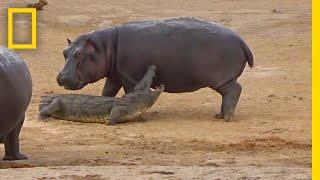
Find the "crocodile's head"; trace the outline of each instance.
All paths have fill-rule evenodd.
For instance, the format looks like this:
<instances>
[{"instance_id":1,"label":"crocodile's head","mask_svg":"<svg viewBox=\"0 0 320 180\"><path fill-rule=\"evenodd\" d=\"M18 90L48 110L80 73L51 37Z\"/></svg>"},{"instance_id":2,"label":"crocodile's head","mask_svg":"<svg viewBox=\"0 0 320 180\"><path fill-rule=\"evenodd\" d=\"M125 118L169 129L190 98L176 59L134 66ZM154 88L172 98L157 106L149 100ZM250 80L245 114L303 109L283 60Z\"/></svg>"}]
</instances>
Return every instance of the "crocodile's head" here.
<instances>
[{"instance_id":1,"label":"crocodile's head","mask_svg":"<svg viewBox=\"0 0 320 180\"><path fill-rule=\"evenodd\" d=\"M149 101L149 106L151 107L157 100L162 92L165 90L165 87L162 83L161 85L157 87L154 89L151 88L147 91L149 91L148 94L150 95L146 96L145 95L146 101Z\"/></svg>"},{"instance_id":2,"label":"crocodile's head","mask_svg":"<svg viewBox=\"0 0 320 180\"><path fill-rule=\"evenodd\" d=\"M151 89L149 89L151 94L151 96L156 97L157 96L158 98L160 94L165 90L165 86L162 84L160 86L156 87L156 89L149 88Z\"/></svg>"}]
</instances>

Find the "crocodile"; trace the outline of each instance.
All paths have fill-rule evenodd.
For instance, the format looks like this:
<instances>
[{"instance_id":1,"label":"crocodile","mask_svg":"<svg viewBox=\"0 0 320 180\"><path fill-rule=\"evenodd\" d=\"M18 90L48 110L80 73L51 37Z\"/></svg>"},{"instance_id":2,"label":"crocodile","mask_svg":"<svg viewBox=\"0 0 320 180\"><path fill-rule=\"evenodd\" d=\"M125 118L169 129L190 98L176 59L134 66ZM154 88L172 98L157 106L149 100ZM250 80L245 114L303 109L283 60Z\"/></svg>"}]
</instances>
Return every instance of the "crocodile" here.
<instances>
[{"instance_id":1,"label":"crocodile","mask_svg":"<svg viewBox=\"0 0 320 180\"><path fill-rule=\"evenodd\" d=\"M135 87L133 92L127 94L122 97L112 97L98 96L79 94L53 94L42 96L42 98L39 106L40 116L40 120L50 117L58 119L62 119L70 121L88 123L102 123L111 125L127 121L141 117L141 114L151 107L156 101L160 95L165 89L164 85L160 85L154 89L151 88L156 72L156 66L153 65L148 67L147 72L141 80Z\"/></svg>"}]
</instances>

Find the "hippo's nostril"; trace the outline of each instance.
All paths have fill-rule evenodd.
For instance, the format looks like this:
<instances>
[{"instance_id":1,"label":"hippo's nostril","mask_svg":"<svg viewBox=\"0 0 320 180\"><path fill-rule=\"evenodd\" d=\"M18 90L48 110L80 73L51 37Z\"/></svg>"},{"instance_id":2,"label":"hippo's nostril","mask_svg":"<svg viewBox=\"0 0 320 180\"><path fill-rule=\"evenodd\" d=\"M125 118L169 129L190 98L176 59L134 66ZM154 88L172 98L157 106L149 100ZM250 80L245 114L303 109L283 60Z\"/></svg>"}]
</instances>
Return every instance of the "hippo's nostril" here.
<instances>
[{"instance_id":1,"label":"hippo's nostril","mask_svg":"<svg viewBox=\"0 0 320 180\"><path fill-rule=\"evenodd\" d=\"M61 73L59 73L57 77L57 82L59 86L63 86L65 83L65 76Z\"/></svg>"}]
</instances>

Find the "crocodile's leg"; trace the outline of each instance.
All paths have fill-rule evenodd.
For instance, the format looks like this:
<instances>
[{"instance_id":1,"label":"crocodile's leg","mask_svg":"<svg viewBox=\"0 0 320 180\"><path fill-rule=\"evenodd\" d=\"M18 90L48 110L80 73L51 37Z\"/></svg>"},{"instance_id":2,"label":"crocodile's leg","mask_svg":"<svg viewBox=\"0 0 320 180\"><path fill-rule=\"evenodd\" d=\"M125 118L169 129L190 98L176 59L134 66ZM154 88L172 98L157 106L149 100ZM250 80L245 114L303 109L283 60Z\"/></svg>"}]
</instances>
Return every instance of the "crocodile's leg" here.
<instances>
[{"instance_id":1,"label":"crocodile's leg","mask_svg":"<svg viewBox=\"0 0 320 180\"><path fill-rule=\"evenodd\" d=\"M112 108L109 119L108 125L113 125L119 123L128 122L126 121L134 119L139 118L139 119L141 118L141 114L138 112L136 112L132 106L116 106Z\"/></svg>"},{"instance_id":2,"label":"crocodile's leg","mask_svg":"<svg viewBox=\"0 0 320 180\"><path fill-rule=\"evenodd\" d=\"M147 71L143 78L140 81L134 88L134 91L137 91L146 90L150 88L153 82L153 80L156 74L156 70L157 70L155 65L150 65L152 66L149 66Z\"/></svg>"},{"instance_id":3,"label":"crocodile's leg","mask_svg":"<svg viewBox=\"0 0 320 180\"><path fill-rule=\"evenodd\" d=\"M60 110L61 106L60 107L61 101L58 99L54 99L49 105L45 107L40 110L40 115L39 119L44 119L51 116L54 113Z\"/></svg>"}]
</instances>

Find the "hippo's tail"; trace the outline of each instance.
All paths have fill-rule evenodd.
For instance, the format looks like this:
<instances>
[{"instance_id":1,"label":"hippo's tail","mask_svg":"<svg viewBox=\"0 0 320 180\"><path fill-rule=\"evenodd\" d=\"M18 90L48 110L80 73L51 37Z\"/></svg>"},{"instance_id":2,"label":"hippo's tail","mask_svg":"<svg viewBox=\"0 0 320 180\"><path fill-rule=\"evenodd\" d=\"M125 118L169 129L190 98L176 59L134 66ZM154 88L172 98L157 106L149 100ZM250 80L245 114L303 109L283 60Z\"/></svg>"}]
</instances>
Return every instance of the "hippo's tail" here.
<instances>
[{"instance_id":1,"label":"hippo's tail","mask_svg":"<svg viewBox=\"0 0 320 180\"><path fill-rule=\"evenodd\" d=\"M252 53L250 49L247 44L243 41L241 43L242 48L244 52L248 63L250 67L253 67L254 63L254 58Z\"/></svg>"}]
</instances>

